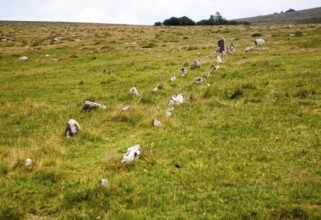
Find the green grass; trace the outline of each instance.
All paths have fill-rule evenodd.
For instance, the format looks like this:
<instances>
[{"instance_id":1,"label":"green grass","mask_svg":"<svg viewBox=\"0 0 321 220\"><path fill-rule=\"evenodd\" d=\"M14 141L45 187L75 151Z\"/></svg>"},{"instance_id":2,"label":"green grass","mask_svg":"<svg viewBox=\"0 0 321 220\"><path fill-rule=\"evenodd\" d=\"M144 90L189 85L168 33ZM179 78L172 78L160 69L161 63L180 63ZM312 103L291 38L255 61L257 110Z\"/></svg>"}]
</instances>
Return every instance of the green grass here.
<instances>
[{"instance_id":1,"label":"green grass","mask_svg":"<svg viewBox=\"0 0 321 220\"><path fill-rule=\"evenodd\" d=\"M298 25L287 29L280 25L259 26L193 27L162 27L120 26L85 24L0 23L0 39L9 38L0 42L1 49L0 58L0 192L1 196L0 219L234 219L319 219L321 215L321 158L320 154L321 108L321 45L319 40L321 32L320 25ZM216 49L216 42L223 36L229 44L234 41L236 53L228 56L228 60L201 85L194 84L195 77L204 75L215 61L215 55L208 55ZM140 143L142 150L141 158L133 163L123 165L120 161L127 148ZM186 102L174 108L172 117L166 117L165 113L171 94L184 93ZM66 124L70 118L76 119L82 128L81 132L68 140L64 134ZM107 105L107 110L82 111L84 100L91 100ZM245 47L252 45L257 34L267 42L258 50L244 52ZM201 59L202 67L188 71L187 77L181 78L181 66L188 68L195 59ZM127 91L135 85L142 96L130 96ZM103 177L109 179L109 185L106 189L98 184ZM155 117L164 125L158 129L151 125ZM30 158L34 161L31 167L24 167L25 158ZM28 56L29 62L18 62L19 56ZM130 104L133 109L121 113L122 108ZM59 43L53 40L57 35L65 38ZM178 78L175 82L168 81L172 73ZM157 86L158 92L151 92ZM26 45L34 47L29 50Z\"/></svg>"}]
</instances>

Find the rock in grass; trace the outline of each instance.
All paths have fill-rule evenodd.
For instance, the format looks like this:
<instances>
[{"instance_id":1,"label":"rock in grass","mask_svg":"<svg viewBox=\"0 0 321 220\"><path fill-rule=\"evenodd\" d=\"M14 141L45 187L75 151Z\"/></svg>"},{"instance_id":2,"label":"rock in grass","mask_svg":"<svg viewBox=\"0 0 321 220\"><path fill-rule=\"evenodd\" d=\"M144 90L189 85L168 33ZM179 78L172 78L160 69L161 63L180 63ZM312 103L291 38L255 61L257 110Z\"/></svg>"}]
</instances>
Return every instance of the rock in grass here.
<instances>
[{"instance_id":1,"label":"rock in grass","mask_svg":"<svg viewBox=\"0 0 321 220\"><path fill-rule=\"evenodd\" d=\"M248 51L254 50L254 46L249 46L245 48L245 52L250 52Z\"/></svg>"},{"instance_id":2,"label":"rock in grass","mask_svg":"<svg viewBox=\"0 0 321 220\"><path fill-rule=\"evenodd\" d=\"M123 157L121 163L128 163L132 161L134 161L135 158L139 158L140 154L140 151L141 149L139 144L135 145L127 149L127 153L123 155Z\"/></svg>"},{"instance_id":3,"label":"rock in grass","mask_svg":"<svg viewBox=\"0 0 321 220\"><path fill-rule=\"evenodd\" d=\"M212 65L213 71L218 71L219 70L219 66L217 65L212 64L214 65Z\"/></svg>"},{"instance_id":4,"label":"rock in grass","mask_svg":"<svg viewBox=\"0 0 321 220\"><path fill-rule=\"evenodd\" d=\"M202 77L197 77L195 80L196 85L197 84L200 84L204 82L202 81L204 81Z\"/></svg>"},{"instance_id":5,"label":"rock in grass","mask_svg":"<svg viewBox=\"0 0 321 220\"><path fill-rule=\"evenodd\" d=\"M169 108L165 111L165 115L169 117L172 116L172 112L170 112L174 110L174 107L171 107Z\"/></svg>"},{"instance_id":6,"label":"rock in grass","mask_svg":"<svg viewBox=\"0 0 321 220\"><path fill-rule=\"evenodd\" d=\"M25 166L31 166L32 164L32 160L29 158L28 157L25 161Z\"/></svg>"},{"instance_id":7,"label":"rock in grass","mask_svg":"<svg viewBox=\"0 0 321 220\"><path fill-rule=\"evenodd\" d=\"M161 122L159 120L155 119L153 119L153 124L155 127L159 127L162 126Z\"/></svg>"},{"instance_id":8,"label":"rock in grass","mask_svg":"<svg viewBox=\"0 0 321 220\"><path fill-rule=\"evenodd\" d=\"M83 110L90 110L98 108L105 109L106 109L106 106L101 104L90 101L85 101L83 108Z\"/></svg>"},{"instance_id":9,"label":"rock in grass","mask_svg":"<svg viewBox=\"0 0 321 220\"><path fill-rule=\"evenodd\" d=\"M23 56L19 58L19 61L23 62L28 61L28 57L24 56Z\"/></svg>"},{"instance_id":10,"label":"rock in grass","mask_svg":"<svg viewBox=\"0 0 321 220\"><path fill-rule=\"evenodd\" d=\"M259 46L266 44L264 43L266 42L262 39L256 39L255 42L256 45Z\"/></svg>"},{"instance_id":11,"label":"rock in grass","mask_svg":"<svg viewBox=\"0 0 321 220\"><path fill-rule=\"evenodd\" d=\"M134 94L138 96L140 95L138 92L138 91L136 87L132 87L129 91L130 94Z\"/></svg>"},{"instance_id":12,"label":"rock in grass","mask_svg":"<svg viewBox=\"0 0 321 220\"><path fill-rule=\"evenodd\" d=\"M108 180L103 178L102 180L101 178L100 185L103 187L108 187L109 182L108 181Z\"/></svg>"},{"instance_id":13,"label":"rock in grass","mask_svg":"<svg viewBox=\"0 0 321 220\"><path fill-rule=\"evenodd\" d=\"M170 80L172 82L174 82L176 80L176 76L175 75L171 75Z\"/></svg>"},{"instance_id":14,"label":"rock in grass","mask_svg":"<svg viewBox=\"0 0 321 220\"><path fill-rule=\"evenodd\" d=\"M75 135L76 134L81 130L79 123L75 120L74 119L70 119L67 124L66 133L66 137L68 138Z\"/></svg>"},{"instance_id":15,"label":"rock in grass","mask_svg":"<svg viewBox=\"0 0 321 220\"><path fill-rule=\"evenodd\" d=\"M218 55L216 58L216 63L218 64L223 62L222 58Z\"/></svg>"},{"instance_id":16,"label":"rock in grass","mask_svg":"<svg viewBox=\"0 0 321 220\"><path fill-rule=\"evenodd\" d=\"M174 104L178 105L183 103L185 99L183 94L175 94L171 96L169 104L174 105Z\"/></svg>"},{"instance_id":17,"label":"rock in grass","mask_svg":"<svg viewBox=\"0 0 321 220\"><path fill-rule=\"evenodd\" d=\"M195 62L194 60L190 67L190 69L192 69L199 68L201 64L199 60L195 60Z\"/></svg>"},{"instance_id":18,"label":"rock in grass","mask_svg":"<svg viewBox=\"0 0 321 220\"><path fill-rule=\"evenodd\" d=\"M182 67L181 69L182 73L182 77L185 77L187 73L187 71L185 67Z\"/></svg>"},{"instance_id":19,"label":"rock in grass","mask_svg":"<svg viewBox=\"0 0 321 220\"><path fill-rule=\"evenodd\" d=\"M230 53L234 53L235 51L235 46L233 42L230 44L229 51L230 49Z\"/></svg>"},{"instance_id":20,"label":"rock in grass","mask_svg":"<svg viewBox=\"0 0 321 220\"><path fill-rule=\"evenodd\" d=\"M121 111L122 112L129 111L127 110L131 109L131 106L129 105L125 106Z\"/></svg>"}]
</instances>

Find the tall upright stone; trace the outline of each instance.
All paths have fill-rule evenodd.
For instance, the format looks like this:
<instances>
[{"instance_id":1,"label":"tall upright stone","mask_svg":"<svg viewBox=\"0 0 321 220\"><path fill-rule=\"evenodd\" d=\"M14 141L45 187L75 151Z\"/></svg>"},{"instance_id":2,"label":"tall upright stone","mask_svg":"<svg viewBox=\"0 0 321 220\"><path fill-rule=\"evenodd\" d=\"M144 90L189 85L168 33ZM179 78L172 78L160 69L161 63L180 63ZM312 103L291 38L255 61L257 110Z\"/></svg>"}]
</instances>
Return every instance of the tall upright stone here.
<instances>
[{"instance_id":1,"label":"tall upright stone","mask_svg":"<svg viewBox=\"0 0 321 220\"><path fill-rule=\"evenodd\" d=\"M221 53L225 52L225 39L223 38L218 41L219 52Z\"/></svg>"}]
</instances>

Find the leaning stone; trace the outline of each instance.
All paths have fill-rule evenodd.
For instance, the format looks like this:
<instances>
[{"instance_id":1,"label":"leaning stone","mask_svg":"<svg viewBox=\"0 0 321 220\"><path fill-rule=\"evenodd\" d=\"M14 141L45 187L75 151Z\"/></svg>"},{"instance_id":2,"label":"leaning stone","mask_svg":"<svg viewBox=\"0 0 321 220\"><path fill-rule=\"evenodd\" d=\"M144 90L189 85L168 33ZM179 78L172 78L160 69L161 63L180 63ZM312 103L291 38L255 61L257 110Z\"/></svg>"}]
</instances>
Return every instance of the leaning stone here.
<instances>
[{"instance_id":1,"label":"leaning stone","mask_svg":"<svg viewBox=\"0 0 321 220\"><path fill-rule=\"evenodd\" d=\"M219 52L221 53L225 52L225 39L223 38L218 41Z\"/></svg>"},{"instance_id":2,"label":"leaning stone","mask_svg":"<svg viewBox=\"0 0 321 220\"><path fill-rule=\"evenodd\" d=\"M66 133L66 137L68 138L77 134L81 129L79 124L76 120L72 119L70 119L67 124Z\"/></svg>"},{"instance_id":3,"label":"leaning stone","mask_svg":"<svg viewBox=\"0 0 321 220\"><path fill-rule=\"evenodd\" d=\"M106 106L101 104L96 103L91 101L85 101L83 108L83 110L90 110L98 108L105 109L106 109Z\"/></svg>"},{"instance_id":4,"label":"leaning stone","mask_svg":"<svg viewBox=\"0 0 321 220\"><path fill-rule=\"evenodd\" d=\"M259 46L266 44L264 43L266 42L262 39L256 39L255 42L256 45Z\"/></svg>"}]
</instances>

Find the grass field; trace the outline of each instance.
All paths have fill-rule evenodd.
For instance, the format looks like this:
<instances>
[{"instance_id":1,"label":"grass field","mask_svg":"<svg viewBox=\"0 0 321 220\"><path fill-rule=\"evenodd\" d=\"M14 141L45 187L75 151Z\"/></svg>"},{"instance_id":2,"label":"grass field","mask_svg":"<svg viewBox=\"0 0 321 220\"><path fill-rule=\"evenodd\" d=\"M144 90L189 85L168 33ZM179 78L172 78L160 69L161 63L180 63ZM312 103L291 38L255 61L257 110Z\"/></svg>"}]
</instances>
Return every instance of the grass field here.
<instances>
[{"instance_id":1,"label":"grass field","mask_svg":"<svg viewBox=\"0 0 321 220\"><path fill-rule=\"evenodd\" d=\"M297 25L186 27L121 26L91 24L0 22L0 28L0 201L0 219L321 219L321 150L320 146L321 128L321 25ZM194 83L195 78L204 75L215 61L217 42L221 37L225 38L228 45L233 41L236 46L236 53L224 56L228 59L199 86ZM122 157L128 148L136 144L141 144L141 158L129 164L120 164ZM185 103L175 106L171 118L165 115L171 95L179 93L185 94ZM76 119L82 128L79 134L67 139L64 134L67 121L72 118ZM107 109L82 111L85 99L107 105ZM256 37L265 39L266 44L249 52L244 52L245 47L253 45ZM198 58L203 63L199 69L189 70L190 63ZM129 96L129 88L136 87L141 96ZM160 120L163 126L159 128L151 126L154 118ZM101 178L109 179L109 187L100 187ZM188 69L187 77L182 78L180 70L183 65ZM32 158L32 166L24 166L26 158ZM133 109L121 113L122 108L130 104ZM28 62L19 61L20 56L28 56ZM169 79L173 73L178 79L171 83ZM151 92L157 86L159 91Z\"/></svg>"}]
</instances>

